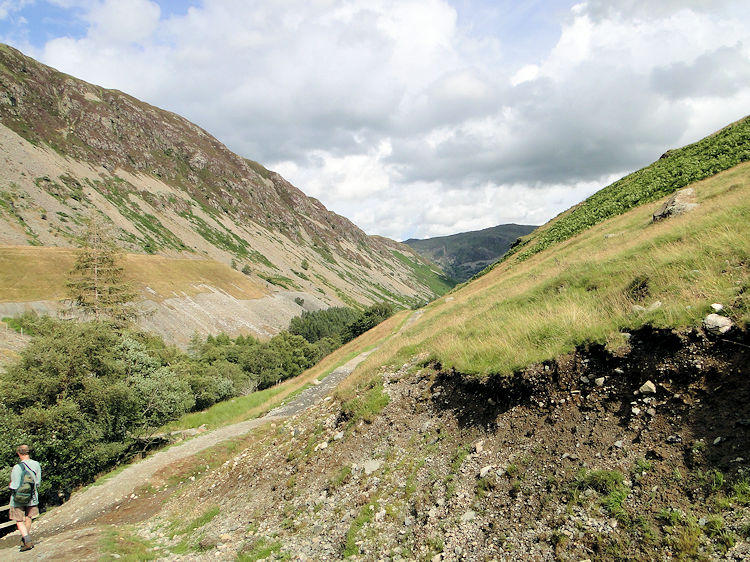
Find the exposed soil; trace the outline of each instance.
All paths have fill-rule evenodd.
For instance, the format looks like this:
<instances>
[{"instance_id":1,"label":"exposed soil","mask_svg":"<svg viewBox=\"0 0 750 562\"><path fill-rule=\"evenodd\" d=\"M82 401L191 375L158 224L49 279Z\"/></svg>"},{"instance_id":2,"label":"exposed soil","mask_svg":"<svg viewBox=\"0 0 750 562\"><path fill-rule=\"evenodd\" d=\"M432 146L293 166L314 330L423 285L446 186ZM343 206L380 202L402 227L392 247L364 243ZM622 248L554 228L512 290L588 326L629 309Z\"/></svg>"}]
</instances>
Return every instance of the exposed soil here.
<instances>
[{"instance_id":1,"label":"exposed soil","mask_svg":"<svg viewBox=\"0 0 750 562\"><path fill-rule=\"evenodd\" d=\"M139 535L165 550L186 539L194 550L167 559L226 560L269 544L279 547L270 559L286 555L295 560L339 559L353 552L358 560L559 560L746 559L750 553L747 540L749 497L736 494L734 486L748 470L750 393L748 333L734 333L719 341L698 330L682 334L645 328L631 335L628 346L613 354L599 346L589 346L557 361L532 367L513 377L480 382L431 366L419 367L419 360L382 375L390 402L371 424L348 420L338 403L329 400L288 421L169 503L158 516L139 525ZM191 535L169 534L175 520L192 521L214 505L221 506L218 515ZM622 492L618 509L599 478L616 474L613 490ZM655 385L653 393L638 390L649 380Z\"/></svg>"},{"instance_id":2,"label":"exposed soil","mask_svg":"<svg viewBox=\"0 0 750 562\"><path fill-rule=\"evenodd\" d=\"M139 490L88 522L81 520L55 536L45 536L33 552L38 560L97 559L102 532L112 525L122 533L134 532L165 560L234 560L239 552L256 553L270 546L266 559L329 560L352 554L359 560L640 560L667 559L745 560L750 554L747 531L750 527L750 497L735 490L750 468L750 336L737 330L718 339L698 331L677 333L646 328L632 334L627 346L613 353L600 346L587 346L559 360L531 367L509 378L479 381L414 360L398 369L385 369L381 376L390 402L370 424L347 416L334 398L308 404L246 442L216 468L199 467L188 457L165 466L149 490ZM618 473L616 489L623 493L617 509L599 477ZM193 529L190 525L216 506L220 509ZM638 390L650 380L656 392ZM23 555L6 548L7 560ZM167 484L175 473L181 475L179 482Z\"/></svg>"}]
</instances>

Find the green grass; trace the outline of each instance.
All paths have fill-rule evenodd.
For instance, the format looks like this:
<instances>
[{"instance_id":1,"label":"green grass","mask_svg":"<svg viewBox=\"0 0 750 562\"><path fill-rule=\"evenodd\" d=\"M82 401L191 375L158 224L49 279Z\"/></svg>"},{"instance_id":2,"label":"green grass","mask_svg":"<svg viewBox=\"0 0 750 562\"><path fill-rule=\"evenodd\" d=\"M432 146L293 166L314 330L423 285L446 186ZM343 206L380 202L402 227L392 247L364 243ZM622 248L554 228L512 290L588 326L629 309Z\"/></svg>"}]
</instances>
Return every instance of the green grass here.
<instances>
[{"instance_id":1,"label":"green grass","mask_svg":"<svg viewBox=\"0 0 750 562\"><path fill-rule=\"evenodd\" d=\"M359 553L359 548L356 544L358 534L365 525L373 520L375 511L378 507L377 503L373 501L363 506L356 517L352 522L347 532L342 551L343 558L349 557Z\"/></svg>"},{"instance_id":2,"label":"green grass","mask_svg":"<svg viewBox=\"0 0 750 562\"><path fill-rule=\"evenodd\" d=\"M237 557L237 562L254 562L261 560L269 559L272 555L276 555L272 560L287 560L289 557L281 553L282 544L277 540L272 540L262 537L256 541L253 545L239 553Z\"/></svg>"},{"instance_id":3,"label":"green grass","mask_svg":"<svg viewBox=\"0 0 750 562\"><path fill-rule=\"evenodd\" d=\"M380 412L388 404L390 399L388 395L384 393L383 383L375 379L370 386L363 394L342 403L341 409L343 414L347 416L349 425L353 425L362 420L370 424Z\"/></svg>"},{"instance_id":4,"label":"green grass","mask_svg":"<svg viewBox=\"0 0 750 562\"><path fill-rule=\"evenodd\" d=\"M199 550L199 545L200 537L196 538L191 535L194 531L203 527L219 514L220 510L219 506L213 506L197 517L186 524L179 522L175 522L172 527L171 538L181 535L185 535L184 539L170 549L173 554L185 554L192 551Z\"/></svg>"},{"instance_id":5,"label":"green grass","mask_svg":"<svg viewBox=\"0 0 750 562\"><path fill-rule=\"evenodd\" d=\"M218 403L203 411L186 414L179 419L172 422L163 427L160 431L167 432L199 427L205 424L209 428L213 429L231 423L235 423L256 417L261 414L247 416L248 412L266 403L272 398L286 389L281 386L276 386L226 401Z\"/></svg>"},{"instance_id":6,"label":"green grass","mask_svg":"<svg viewBox=\"0 0 750 562\"><path fill-rule=\"evenodd\" d=\"M279 275L273 275L261 273L257 273L259 277L274 285L279 286L286 289L299 288L299 286L291 279L285 276Z\"/></svg>"},{"instance_id":7,"label":"green grass","mask_svg":"<svg viewBox=\"0 0 750 562\"><path fill-rule=\"evenodd\" d=\"M699 325L713 302L725 303L725 313L741 326L750 322L750 268L750 163L745 163L694 185L699 206L687 215L652 224L650 218L660 202L643 205L593 227L568 240L522 261L512 257L484 276L452 292L450 300L439 299L427 306L422 319L373 354L364 365L373 374L381 365L405 362L418 351L439 362L444 368L479 377L509 375L529 365L570 353L579 345L595 341L616 348L626 343L621 333L649 324L658 328L682 329ZM646 309L658 300L662 305Z\"/></svg>"},{"instance_id":8,"label":"green grass","mask_svg":"<svg viewBox=\"0 0 750 562\"><path fill-rule=\"evenodd\" d=\"M153 550L153 545L148 541L134 535L124 528L121 527L116 529L109 529L105 531L100 542L100 550L101 554L100 561L112 561L117 560L123 562L137 562L150 560L154 560L160 557L162 553Z\"/></svg>"},{"instance_id":9,"label":"green grass","mask_svg":"<svg viewBox=\"0 0 750 562\"><path fill-rule=\"evenodd\" d=\"M611 217L619 215L639 205L659 199L685 186L714 175L750 159L750 117L746 117L709 137L680 149L670 151L654 163L619 180L599 191L547 226L537 231L526 239L526 243L512 248L511 253L518 252L520 259L526 259L552 245L563 241Z\"/></svg>"},{"instance_id":10,"label":"green grass","mask_svg":"<svg viewBox=\"0 0 750 562\"><path fill-rule=\"evenodd\" d=\"M456 284L453 280L437 272L427 265L418 259L412 259L397 251L392 249L392 254L403 264L413 272L419 282L425 285L438 296L445 294L453 288Z\"/></svg>"}]
</instances>

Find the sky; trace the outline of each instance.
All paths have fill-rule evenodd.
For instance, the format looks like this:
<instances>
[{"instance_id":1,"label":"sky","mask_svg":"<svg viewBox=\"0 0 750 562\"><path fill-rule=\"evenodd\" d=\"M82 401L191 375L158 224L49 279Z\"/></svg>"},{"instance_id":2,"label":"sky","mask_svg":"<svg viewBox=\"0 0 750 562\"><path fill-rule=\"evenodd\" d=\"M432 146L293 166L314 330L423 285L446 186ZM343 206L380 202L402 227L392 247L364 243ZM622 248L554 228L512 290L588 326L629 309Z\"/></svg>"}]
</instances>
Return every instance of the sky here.
<instances>
[{"instance_id":1,"label":"sky","mask_svg":"<svg viewBox=\"0 0 750 562\"><path fill-rule=\"evenodd\" d=\"M620 177L654 161L668 149L691 143L750 113L750 1L741 0L285 0L0 0L0 40L59 70L104 87L118 89L194 121L240 155L260 162L368 232L400 240L445 235L508 223L541 224Z\"/></svg>"}]
</instances>

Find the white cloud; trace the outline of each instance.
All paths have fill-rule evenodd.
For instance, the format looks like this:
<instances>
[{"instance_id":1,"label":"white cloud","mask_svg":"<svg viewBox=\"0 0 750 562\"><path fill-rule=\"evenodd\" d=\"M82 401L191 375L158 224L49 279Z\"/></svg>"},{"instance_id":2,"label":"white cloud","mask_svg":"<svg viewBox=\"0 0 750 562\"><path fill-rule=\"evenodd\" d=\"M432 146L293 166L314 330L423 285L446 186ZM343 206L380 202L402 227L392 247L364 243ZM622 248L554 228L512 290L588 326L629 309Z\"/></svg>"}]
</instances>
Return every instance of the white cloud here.
<instances>
[{"instance_id":1,"label":"white cloud","mask_svg":"<svg viewBox=\"0 0 750 562\"><path fill-rule=\"evenodd\" d=\"M659 2L592 0L567 7L554 37L539 37L539 43L553 46L546 52L529 56L512 50L513 24L502 20L510 35L492 35L489 22L481 33L461 19L474 3L443 0L344 0L265 2L261 0L205 0L180 15L170 15L153 0L54 0L83 12L88 32L82 37L59 37L47 42L40 54L44 62L92 82L119 89L183 115L209 130L236 152L275 168L301 188L371 232L395 237L439 235L506 222L541 223L599 187L613 174L634 169L655 160L665 149L691 142L741 116L750 106L750 6L745 0L666 0ZM500 18L529 17L530 7L520 10L507 1L486 12ZM0 0L0 17L9 4Z\"/></svg>"}]
</instances>

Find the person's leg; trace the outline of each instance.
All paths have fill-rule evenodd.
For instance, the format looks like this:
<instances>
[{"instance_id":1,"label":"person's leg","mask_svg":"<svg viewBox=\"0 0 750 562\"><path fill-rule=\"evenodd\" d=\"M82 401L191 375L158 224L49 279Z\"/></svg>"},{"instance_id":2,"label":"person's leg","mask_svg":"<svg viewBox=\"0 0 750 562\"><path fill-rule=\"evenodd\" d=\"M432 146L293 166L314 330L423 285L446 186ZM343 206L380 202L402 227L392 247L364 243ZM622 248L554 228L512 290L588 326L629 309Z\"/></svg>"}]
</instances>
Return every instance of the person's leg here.
<instances>
[{"instance_id":1,"label":"person's leg","mask_svg":"<svg viewBox=\"0 0 750 562\"><path fill-rule=\"evenodd\" d=\"M32 520L31 516L27 515L25 518L24 523L27 531L27 535L30 535L31 531L32 524Z\"/></svg>"}]
</instances>

